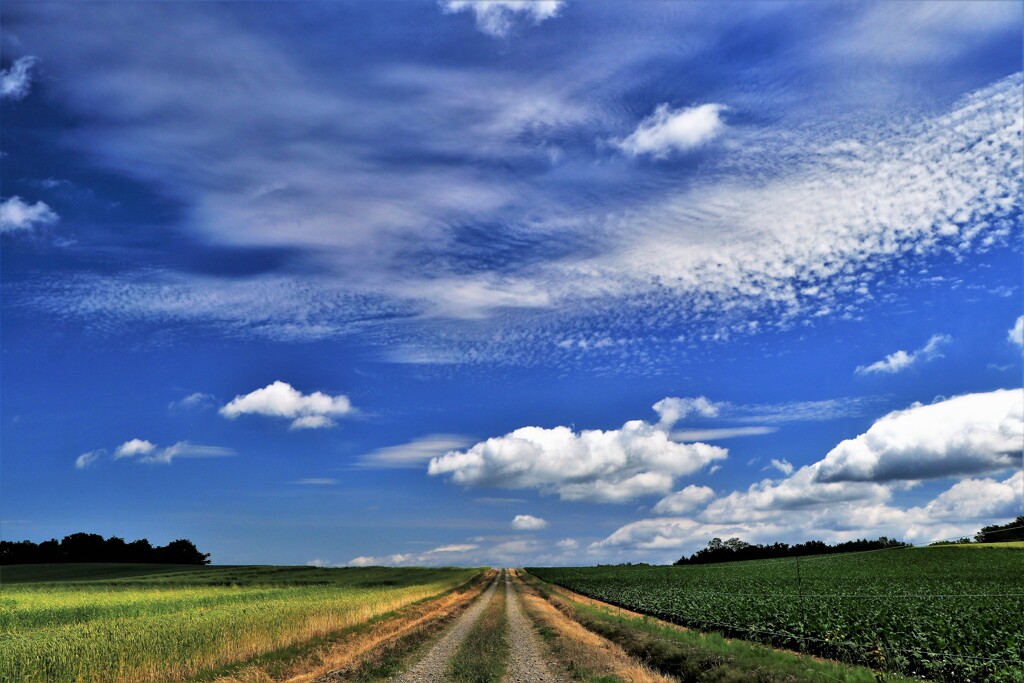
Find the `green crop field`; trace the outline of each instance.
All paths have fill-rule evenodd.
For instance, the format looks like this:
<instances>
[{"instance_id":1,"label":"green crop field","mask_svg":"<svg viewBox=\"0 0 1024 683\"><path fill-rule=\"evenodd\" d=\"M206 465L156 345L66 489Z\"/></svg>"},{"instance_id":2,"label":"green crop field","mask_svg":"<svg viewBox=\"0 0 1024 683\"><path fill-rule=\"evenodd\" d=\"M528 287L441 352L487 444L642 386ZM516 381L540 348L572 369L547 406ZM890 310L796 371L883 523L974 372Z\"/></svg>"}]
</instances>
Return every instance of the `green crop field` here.
<instances>
[{"instance_id":1,"label":"green crop field","mask_svg":"<svg viewBox=\"0 0 1024 683\"><path fill-rule=\"evenodd\" d=\"M174 567L155 565L36 565L3 567L0 582L0 681L154 681L181 680L198 673L342 630L421 599L436 595L469 581L479 569L327 569L308 567Z\"/></svg>"},{"instance_id":2,"label":"green crop field","mask_svg":"<svg viewBox=\"0 0 1024 683\"><path fill-rule=\"evenodd\" d=\"M911 676L961 683L980 681L1024 681L1024 550L1013 548L979 548L968 550L954 546L803 557L798 564L792 559L681 566L604 566L584 568L530 568L530 572L542 579L598 599L688 626Z\"/></svg>"}]
</instances>

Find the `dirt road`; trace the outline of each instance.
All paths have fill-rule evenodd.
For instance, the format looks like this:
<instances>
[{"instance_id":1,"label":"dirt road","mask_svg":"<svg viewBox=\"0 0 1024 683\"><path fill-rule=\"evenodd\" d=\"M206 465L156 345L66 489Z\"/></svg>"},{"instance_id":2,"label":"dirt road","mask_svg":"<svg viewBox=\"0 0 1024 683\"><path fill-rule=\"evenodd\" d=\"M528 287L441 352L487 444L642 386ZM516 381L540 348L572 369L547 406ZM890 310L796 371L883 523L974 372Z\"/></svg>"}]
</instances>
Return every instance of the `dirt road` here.
<instances>
[{"instance_id":1,"label":"dirt road","mask_svg":"<svg viewBox=\"0 0 1024 683\"><path fill-rule=\"evenodd\" d=\"M508 669L504 681L511 683L555 683L556 679L550 672L546 664L540 640L530 620L523 612L519 587L519 581L510 581L509 572L505 570L506 601L510 655Z\"/></svg>"},{"instance_id":2,"label":"dirt road","mask_svg":"<svg viewBox=\"0 0 1024 683\"><path fill-rule=\"evenodd\" d=\"M393 679L394 683L421 683L444 680L449 661L463 641L477 622L496 591L500 577L498 577L466 612L461 615L453 626L429 651L426 656L410 669Z\"/></svg>"}]
</instances>

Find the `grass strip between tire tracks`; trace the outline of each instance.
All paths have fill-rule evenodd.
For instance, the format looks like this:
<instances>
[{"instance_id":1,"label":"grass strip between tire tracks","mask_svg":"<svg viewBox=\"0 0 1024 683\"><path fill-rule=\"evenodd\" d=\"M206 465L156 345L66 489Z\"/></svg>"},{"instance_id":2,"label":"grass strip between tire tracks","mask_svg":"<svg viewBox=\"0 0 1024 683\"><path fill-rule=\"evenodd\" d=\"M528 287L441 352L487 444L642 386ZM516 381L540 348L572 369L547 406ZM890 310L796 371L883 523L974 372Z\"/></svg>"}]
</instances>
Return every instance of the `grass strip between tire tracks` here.
<instances>
[{"instance_id":1,"label":"grass strip between tire tracks","mask_svg":"<svg viewBox=\"0 0 1024 683\"><path fill-rule=\"evenodd\" d=\"M477 623L455 653L449 663L446 680L456 683L478 683L499 682L503 677L507 669L509 656L509 644L507 638L506 589L503 577L498 576L498 587Z\"/></svg>"}]
</instances>

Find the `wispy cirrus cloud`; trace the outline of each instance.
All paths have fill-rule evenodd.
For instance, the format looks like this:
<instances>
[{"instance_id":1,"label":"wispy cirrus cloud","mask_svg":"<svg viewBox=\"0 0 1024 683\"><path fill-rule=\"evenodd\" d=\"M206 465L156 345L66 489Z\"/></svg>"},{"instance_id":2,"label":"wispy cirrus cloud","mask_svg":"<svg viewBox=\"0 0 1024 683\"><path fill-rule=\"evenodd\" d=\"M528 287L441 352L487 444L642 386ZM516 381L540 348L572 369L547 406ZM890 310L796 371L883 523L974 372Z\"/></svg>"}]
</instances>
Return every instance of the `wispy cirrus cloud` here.
<instances>
[{"instance_id":1,"label":"wispy cirrus cloud","mask_svg":"<svg viewBox=\"0 0 1024 683\"><path fill-rule=\"evenodd\" d=\"M470 444L472 440L465 436L453 434L429 434L399 445L383 447L357 457L356 462L358 467L372 469L421 468L431 459L443 455L447 452L462 448Z\"/></svg>"},{"instance_id":2,"label":"wispy cirrus cloud","mask_svg":"<svg viewBox=\"0 0 1024 683\"><path fill-rule=\"evenodd\" d=\"M603 328L635 329L636 320L650 321L649 339L687 327L712 340L823 318L855 316L859 306L871 300L886 268L946 251L961 255L1007 243L1021 206L1013 179L1019 177L1020 75L998 81L950 105L918 107L900 121L856 117L838 136L825 105L876 82L832 54L800 54L829 66L828 95L788 81L778 93L779 71L764 74L765 99L742 89L672 99L658 94L636 102L629 78L661 60L679 60L678 69L700 66L677 50L681 26L708 51L729 35L731 17L690 12L626 13L662 30L653 42L624 40L612 59L602 49L546 51L523 70L457 61L361 61L352 79L337 79L251 22L239 21L230 9L186 15L156 4L137 8L128 16L100 6L76 7L60 19L44 4L24 7L20 30L46 48L54 88L72 110L90 112L89 123L68 133L68 143L90 163L157 188L180 202L180 230L204 245L293 250L315 267L231 280L151 267L53 277L11 291L15 302L116 327L141 320L207 325L222 332L285 339L315 339L375 331L383 354L400 362L443 359L450 363L571 358L581 347L556 345ZM698 169L682 163L637 164L597 143L623 134L663 102L729 102L730 134L706 149ZM684 147L720 131L721 111L698 107L688 112L667 109L632 141L639 154ZM992 7L976 16L977 34L956 30L957 7L924 22L949 29L957 46L978 46L1010 25L1005 11ZM185 60L180 49L195 34L221 35L219 46L196 46ZM83 28L72 42L51 34L64 21ZM523 2L516 17L533 21L543 5ZM157 37L143 49L131 40L141 28ZM631 344L616 344L600 352L641 355ZM295 131L297 136L260 135L253 145L252 130ZM900 82L880 91L904 94L919 86ZM230 69L196 69L189 65L223 63L227 54ZM852 8L849 27L873 10ZM881 31L884 24L864 19L863 31ZM765 103L779 109L777 118L763 118ZM487 3L484 13L511 4Z\"/></svg>"},{"instance_id":3,"label":"wispy cirrus cloud","mask_svg":"<svg viewBox=\"0 0 1024 683\"><path fill-rule=\"evenodd\" d=\"M924 346L912 352L908 352L902 349L888 355L883 359L864 366L858 366L855 371L858 375L881 374L896 374L919 364L942 357L941 349L953 342L951 336L943 334L934 334Z\"/></svg>"},{"instance_id":4,"label":"wispy cirrus cloud","mask_svg":"<svg viewBox=\"0 0 1024 683\"><path fill-rule=\"evenodd\" d=\"M231 457L237 455L237 450L228 447L194 444L188 441L180 441L162 448L147 440L135 438L123 443L114 450L111 460L132 460L139 463L168 465L177 459L197 459ZM109 454L105 448L84 453L75 459L75 469L87 469Z\"/></svg>"}]
</instances>

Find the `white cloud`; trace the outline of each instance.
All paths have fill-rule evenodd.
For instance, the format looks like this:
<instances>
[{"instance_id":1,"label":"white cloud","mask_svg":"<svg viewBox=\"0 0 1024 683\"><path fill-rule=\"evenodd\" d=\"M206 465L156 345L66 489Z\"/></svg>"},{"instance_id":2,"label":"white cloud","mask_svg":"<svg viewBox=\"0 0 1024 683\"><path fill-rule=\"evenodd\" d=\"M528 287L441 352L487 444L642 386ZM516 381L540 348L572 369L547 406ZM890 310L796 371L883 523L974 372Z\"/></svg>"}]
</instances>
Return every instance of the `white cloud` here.
<instances>
[{"instance_id":1,"label":"white cloud","mask_svg":"<svg viewBox=\"0 0 1024 683\"><path fill-rule=\"evenodd\" d=\"M28 232L39 226L45 226L54 224L59 220L59 216L44 202L38 201L34 204L25 203L19 196L12 196L0 203L0 233Z\"/></svg>"},{"instance_id":2,"label":"white cloud","mask_svg":"<svg viewBox=\"0 0 1024 683\"><path fill-rule=\"evenodd\" d=\"M660 500L653 508L654 514L675 515L687 514L703 506L715 497L715 493L711 488L704 486L689 485L683 489L672 494Z\"/></svg>"},{"instance_id":3,"label":"white cloud","mask_svg":"<svg viewBox=\"0 0 1024 683\"><path fill-rule=\"evenodd\" d=\"M1024 346L1024 316L1019 316L1012 328L1008 332L1008 339L1013 343L1019 346Z\"/></svg>"},{"instance_id":4,"label":"white cloud","mask_svg":"<svg viewBox=\"0 0 1024 683\"><path fill-rule=\"evenodd\" d=\"M336 424L332 418L350 414L354 409L348 397L343 395L331 396L318 391L308 395L303 394L285 382L276 381L266 387L254 391L248 394L237 396L219 410L220 414L229 419L236 419L239 415L254 414L292 419L291 429L332 427Z\"/></svg>"},{"instance_id":5,"label":"white cloud","mask_svg":"<svg viewBox=\"0 0 1024 683\"><path fill-rule=\"evenodd\" d=\"M828 421L836 419L861 416L867 413L879 400L874 397L844 397L844 398L809 401L794 401L770 404L727 405L725 409L728 415L740 421L774 423Z\"/></svg>"},{"instance_id":6,"label":"white cloud","mask_svg":"<svg viewBox=\"0 0 1024 683\"><path fill-rule=\"evenodd\" d=\"M136 438L128 441L122 444L115 449L113 456L114 459L118 459L138 455L147 455L151 453L156 449L156 445L146 440L141 440Z\"/></svg>"},{"instance_id":7,"label":"white cloud","mask_svg":"<svg viewBox=\"0 0 1024 683\"><path fill-rule=\"evenodd\" d=\"M752 426L748 427L736 427L678 430L672 432L673 439L680 441L710 441L749 436L765 435L776 432L778 428L765 426Z\"/></svg>"},{"instance_id":8,"label":"white cloud","mask_svg":"<svg viewBox=\"0 0 1024 683\"><path fill-rule=\"evenodd\" d=\"M217 403L216 399L213 395L200 392L194 392L178 400L168 404L168 409L173 411L180 410L203 410L216 407Z\"/></svg>"},{"instance_id":9,"label":"white cloud","mask_svg":"<svg viewBox=\"0 0 1024 683\"><path fill-rule=\"evenodd\" d=\"M39 61L34 56L24 56L15 61L11 68L0 70L0 100L5 99L21 100L28 94L31 84L31 67Z\"/></svg>"},{"instance_id":10,"label":"white cloud","mask_svg":"<svg viewBox=\"0 0 1024 683\"><path fill-rule=\"evenodd\" d=\"M204 458L227 457L236 455L236 450L224 447L193 444L187 441L180 441L151 455L147 455L139 460L139 462L155 464L171 464L175 458Z\"/></svg>"},{"instance_id":11,"label":"white cloud","mask_svg":"<svg viewBox=\"0 0 1024 683\"><path fill-rule=\"evenodd\" d=\"M616 145L631 156L650 154L656 158L666 157L670 152L681 152L693 149L717 137L725 127L720 115L727 108L720 104L706 104L672 111L666 103L657 106L653 114L641 122L633 133L624 139L615 141Z\"/></svg>"},{"instance_id":12,"label":"white cloud","mask_svg":"<svg viewBox=\"0 0 1024 683\"><path fill-rule=\"evenodd\" d=\"M479 548L478 544L451 544L439 546L422 553L398 553L381 556L361 556L354 558L348 562L348 566L364 567L369 566L434 566L451 564L466 563L466 554Z\"/></svg>"},{"instance_id":13,"label":"white cloud","mask_svg":"<svg viewBox=\"0 0 1024 683\"><path fill-rule=\"evenodd\" d=\"M941 352L942 347L952 342L950 335L936 334L931 337L923 347L912 352L900 350L888 355L883 359L866 366L860 366L854 371L858 374L895 374L911 367L916 364L942 357Z\"/></svg>"},{"instance_id":14,"label":"white cloud","mask_svg":"<svg viewBox=\"0 0 1024 683\"><path fill-rule=\"evenodd\" d=\"M491 438L463 451L453 451L431 460L428 471L432 475L449 475L451 481L468 486L492 486L515 489L534 488L546 493L556 492L564 500L585 500L603 502L625 502L645 495L668 494L677 479L727 456L727 449L700 443L686 444L672 441L666 431L659 426L635 419L617 430L584 430L578 433L564 426L549 429L538 427L523 427L501 437Z\"/></svg>"},{"instance_id":15,"label":"white cloud","mask_svg":"<svg viewBox=\"0 0 1024 683\"><path fill-rule=\"evenodd\" d=\"M538 530L546 528L548 524L547 520L530 515L520 514L515 516L511 523L512 528L519 530Z\"/></svg>"},{"instance_id":16,"label":"white cloud","mask_svg":"<svg viewBox=\"0 0 1024 683\"><path fill-rule=\"evenodd\" d=\"M575 539L569 538L558 541L556 545L560 548L566 550L573 550L579 547L579 542Z\"/></svg>"},{"instance_id":17,"label":"white cloud","mask_svg":"<svg viewBox=\"0 0 1024 683\"><path fill-rule=\"evenodd\" d=\"M783 460L772 458L769 466L775 468L783 474L788 476L792 474L794 469L793 465L788 460L782 459Z\"/></svg>"},{"instance_id":18,"label":"white cloud","mask_svg":"<svg viewBox=\"0 0 1024 683\"><path fill-rule=\"evenodd\" d=\"M97 461L106 452L103 450L97 450L84 453L78 456L75 461L75 469L86 469Z\"/></svg>"},{"instance_id":19,"label":"white cloud","mask_svg":"<svg viewBox=\"0 0 1024 683\"><path fill-rule=\"evenodd\" d=\"M451 544L437 547L427 552L430 553L464 553L480 547L474 544Z\"/></svg>"},{"instance_id":20,"label":"white cloud","mask_svg":"<svg viewBox=\"0 0 1024 683\"><path fill-rule=\"evenodd\" d=\"M467 437L453 434L430 434L403 444L381 448L357 458L358 467L373 469L409 468L418 468L431 459L468 445L470 441Z\"/></svg>"},{"instance_id":21,"label":"white cloud","mask_svg":"<svg viewBox=\"0 0 1024 683\"><path fill-rule=\"evenodd\" d=\"M653 510L674 517L642 520L627 524L592 546L598 550L616 549L623 552L694 551L713 537L738 536L749 542L800 541L815 538L831 542L884 534L919 543L973 534L982 524L1019 514L1024 502L1024 474L1021 470L1021 451L1024 446L1024 390L1000 390L992 392L966 395L887 414L860 437L842 442L820 461L798 469L781 480L766 479L717 498L692 486L689 495L669 496ZM1016 470L1007 479L961 479L923 505L900 506L895 495L919 484L920 479L953 477L966 474L1012 470Z\"/></svg>"},{"instance_id":22,"label":"white cloud","mask_svg":"<svg viewBox=\"0 0 1024 683\"><path fill-rule=\"evenodd\" d=\"M1018 471L1006 480L998 481L990 478L980 479L967 479L957 483L928 503L922 510L927 518L974 520L1014 516L1021 514L1024 491L1024 471Z\"/></svg>"},{"instance_id":23,"label":"white cloud","mask_svg":"<svg viewBox=\"0 0 1024 683\"><path fill-rule=\"evenodd\" d=\"M1019 515L1023 505L1024 473L1017 472L1005 480L967 479L958 482L922 506L900 507L889 502L890 489L876 484L845 483L845 491L833 484L823 485L813 480L813 472L804 468L782 485L764 482L745 493L736 492L716 501L696 515L639 520L625 525L591 546L593 550L616 550L627 553L647 552L694 552L714 537L739 537L748 542L800 542L813 539L835 542L886 535L917 543L973 535L982 525ZM832 488L812 494L810 490L824 486ZM794 509L798 497L800 505Z\"/></svg>"},{"instance_id":24,"label":"white cloud","mask_svg":"<svg viewBox=\"0 0 1024 683\"><path fill-rule=\"evenodd\" d=\"M332 419L324 415L306 415L293 420L289 426L289 430L329 428L337 425Z\"/></svg>"},{"instance_id":25,"label":"white cloud","mask_svg":"<svg viewBox=\"0 0 1024 683\"><path fill-rule=\"evenodd\" d=\"M337 483L337 479L327 478L305 478L294 481L293 483L300 485L323 486L329 486Z\"/></svg>"},{"instance_id":26,"label":"white cloud","mask_svg":"<svg viewBox=\"0 0 1024 683\"><path fill-rule=\"evenodd\" d=\"M691 398L667 397L653 404L653 409L660 417L660 425L670 427L680 420L692 414L696 414L705 417L716 417L719 413L719 406L702 396Z\"/></svg>"},{"instance_id":27,"label":"white cloud","mask_svg":"<svg viewBox=\"0 0 1024 683\"><path fill-rule=\"evenodd\" d=\"M1020 466L1024 435L1024 390L1016 389L962 395L927 405L915 405L905 410L893 412L875 422L863 435L839 443L822 461L817 477L821 482L913 480L992 472Z\"/></svg>"},{"instance_id":28,"label":"white cloud","mask_svg":"<svg viewBox=\"0 0 1024 683\"><path fill-rule=\"evenodd\" d=\"M132 439L122 444L115 449L112 459L117 460L139 456L134 462L150 464L170 464L177 458L202 458L225 457L233 456L237 454L234 449L224 447L193 444L187 441L181 441L162 449L148 440ZM76 469L84 469L97 461L100 457L104 457L108 453L104 448L94 451L82 454L75 461Z\"/></svg>"},{"instance_id":29,"label":"white cloud","mask_svg":"<svg viewBox=\"0 0 1024 683\"><path fill-rule=\"evenodd\" d=\"M497 37L505 37L515 25L517 15L529 19L535 24L556 16L566 0L443 0L442 5L446 13L454 13L469 11L474 14L477 26L482 32Z\"/></svg>"}]
</instances>

